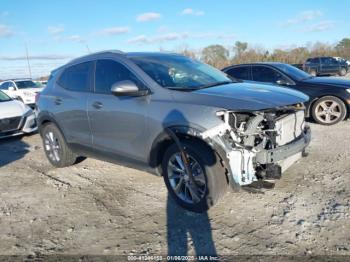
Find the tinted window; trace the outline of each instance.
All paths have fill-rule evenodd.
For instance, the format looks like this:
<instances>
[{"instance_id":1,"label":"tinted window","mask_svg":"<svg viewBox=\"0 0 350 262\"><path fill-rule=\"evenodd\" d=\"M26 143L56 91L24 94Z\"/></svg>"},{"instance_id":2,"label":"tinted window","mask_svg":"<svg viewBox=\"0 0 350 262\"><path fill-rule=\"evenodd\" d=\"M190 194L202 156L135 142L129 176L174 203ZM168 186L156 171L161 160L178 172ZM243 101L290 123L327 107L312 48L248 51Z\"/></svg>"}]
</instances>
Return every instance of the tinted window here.
<instances>
[{"instance_id":1,"label":"tinted window","mask_svg":"<svg viewBox=\"0 0 350 262\"><path fill-rule=\"evenodd\" d=\"M0 92L0 102L4 102L12 100L11 99L11 98L1 91Z\"/></svg>"},{"instance_id":2,"label":"tinted window","mask_svg":"<svg viewBox=\"0 0 350 262\"><path fill-rule=\"evenodd\" d=\"M6 82L4 83L2 83L2 85L0 87L1 90L8 90L8 84L10 83Z\"/></svg>"},{"instance_id":3,"label":"tinted window","mask_svg":"<svg viewBox=\"0 0 350 262\"><path fill-rule=\"evenodd\" d=\"M284 79L284 76L280 73L279 72L268 67L260 66L253 66L252 68L253 80L255 81L264 82L275 83L277 80Z\"/></svg>"},{"instance_id":4,"label":"tinted window","mask_svg":"<svg viewBox=\"0 0 350 262\"><path fill-rule=\"evenodd\" d=\"M29 88L33 88L40 87L37 84L32 81L28 80L23 80L25 81L17 81L15 82L17 86L20 89Z\"/></svg>"},{"instance_id":5,"label":"tinted window","mask_svg":"<svg viewBox=\"0 0 350 262\"><path fill-rule=\"evenodd\" d=\"M62 74L59 79L58 82L64 88L72 91L87 92L90 90L91 76L93 66L93 62L86 62L84 63L78 64L67 68Z\"/></svg>"},{"instance_id":6,"label":"tinted window","mask_svg":"<svg viewBox=\"0 0 350 262\"><path fill-rule=\"evenodd\" d=\"M119 81L130 80L132 81L142 89L142 84L133 73L128 70L125 66L115 61L111 60L98 60L96 64L95 87L95 92L99 93L103 93L110 94L112 85Z\"/></svg>"},{"instance_id":7,"label":"tinted window","mask_svg":"<svg viewBox=\"0 0 350 262\"><path fill-rule=\"evenodd\" d=\"M317 58L309 58L309 60L308 58L306 62L309 63L319 63L319 59Z\"/></svg>"},{"instance_id":8,"label":"tinted window","mask_svg":"<svg viewBox=\"0 0 350 262\"><path fill-rule=\"evenodd\" d=\"M282 64L283 63L279 64L275 64L274 66L283 72L288 76L294 79L299 80L301 80L312 77L311 76L311 75L291 65L287 64Z\"/></svg>"},{"instance_id":9,"label":"tinted window","mask_svg":"<svg viewBox=\"0 0 350 262\"><path fill-rule=\"evenodd\" d=\"M237 79L246 80L251 80L250 73L250 67L246 66L242 67L237 67L229 69L226 73L231 76Z\"/></svg>"}]
</instances>

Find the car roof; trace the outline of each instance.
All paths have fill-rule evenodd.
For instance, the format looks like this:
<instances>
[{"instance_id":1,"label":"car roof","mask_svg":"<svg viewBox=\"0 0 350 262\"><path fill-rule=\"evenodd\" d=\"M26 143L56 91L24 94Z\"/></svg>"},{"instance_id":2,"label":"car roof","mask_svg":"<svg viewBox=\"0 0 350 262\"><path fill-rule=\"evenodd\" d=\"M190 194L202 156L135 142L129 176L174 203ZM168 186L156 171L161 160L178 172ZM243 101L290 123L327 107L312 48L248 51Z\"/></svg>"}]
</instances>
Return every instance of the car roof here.
<instances>
[{"instance_id":1,"label":"car roof","mask_svg":"<svg viewBox=\"0 0 350 262\"><path fill-rule=\"evenodd\" d=\"M2 84L2 82L11 81L32 81L32 79L30 78L14 78L12 79L5 79L0 81Z\"/></svg>"},{"instance_id":2,"label":"car roof","mask_svg":"<svg viewBox=\"0 0 350 262\"><path fill-rule=\"evenodd\" d=\"M277 65L282 65L286 63L276 62L253 62L251 63L235 64L224 68L221 70L226 70L231 68L243 66L260 65L272 65L270 66Z\"/></svg>"}]
</instances>

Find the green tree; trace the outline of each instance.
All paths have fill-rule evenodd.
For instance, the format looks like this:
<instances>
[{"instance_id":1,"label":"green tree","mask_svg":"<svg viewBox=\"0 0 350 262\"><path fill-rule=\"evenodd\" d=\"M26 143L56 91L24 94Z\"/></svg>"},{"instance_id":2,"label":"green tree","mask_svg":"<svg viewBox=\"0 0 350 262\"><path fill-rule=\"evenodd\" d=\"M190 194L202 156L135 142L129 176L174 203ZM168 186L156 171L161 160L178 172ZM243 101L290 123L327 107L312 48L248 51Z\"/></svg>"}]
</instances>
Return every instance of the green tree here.
<instances>
[{"instance_id":1,"label":"green tree","mask_svg":"<svg viewBox=\"0 0 350 262\"><path fill-rule=\"evenodd\" d=\"M246 50L247 50L248 46L248 44L249 43L245 42L236 41L233 50L234 48L235 55L239 57L240 57L242 53Z\"/></svg>"},{"instance_id":2,"label":"green tree","mask_svg":"<svg viewBox=\"0 0 350 262\"><path fill-rule=\"evenodd\" d=\"M210 45L203 49L201 57L202 61L211 65L219 68L227 65L228 64L229 52L226 48L221 45Z\"/></svg>"}]
</instances>

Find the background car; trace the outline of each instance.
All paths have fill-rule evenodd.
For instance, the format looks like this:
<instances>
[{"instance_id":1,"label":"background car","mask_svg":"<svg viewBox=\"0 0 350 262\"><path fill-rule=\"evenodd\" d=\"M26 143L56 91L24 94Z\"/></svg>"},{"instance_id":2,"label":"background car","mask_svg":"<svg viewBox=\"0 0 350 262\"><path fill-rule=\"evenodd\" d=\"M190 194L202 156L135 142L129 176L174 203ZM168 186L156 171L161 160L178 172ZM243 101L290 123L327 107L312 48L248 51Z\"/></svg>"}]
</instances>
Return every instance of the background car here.
<instances>
[{"instance_id":1,"label":"background car","mask_svg":"<svg viewBox=\"0 0 350 262\"><path fill-rule=\"evenodd\" d=\"M307 111L307 116L311 116L317 122L324 125L330 125L335 124L343 120L349 116L350 108L350 81L342 79L314 77L307 73L291 65L280 63L269 62L271 63L258 63L235 65L225 68L222 70L230 76L240 80L259 83L272 84L297 90L307 94L310 98L309 102L306 103Z\"/></svg>"},{"instance_id":2,"label":"background car","mask_svg":"<svg viewBox=\"0 0 350 262\"><path fill-rule=\"evenodd\" d=\"M36 94L42 91L43 87L42 87L38 85L30 79L15 79L11 80L7 80L0 83L0 90L7 94L9 96L15 99L17 99L21 101L25 104L33 108L34 108L35 104L35 98Z\"/></svg>"},{"instance_id":3,"label":"background car","mask_svg":"<svg viewBox=\"0 0 350 262\"><path fill-rule=\"evenodd\" d=\"M14 100L0 90L0 138L8 137L13 136L35 132L37 128L36 116L33 110L21 102L16 100Z\"/></svg>"},{"instance_id":4,"label":"background car","mask_svg":"<svg viewBox=\"0 0 350 262\"><path fill-rule=\"evenodd\" d=\"M307 72L313 76L324 75L338 75L343 76L347 74L349 67L349 66L346 62L342 60L338 60L333 57L315 57L313 58L308 58L304 64L302 69L306 72Z\"/></svg>"}]
</instances>

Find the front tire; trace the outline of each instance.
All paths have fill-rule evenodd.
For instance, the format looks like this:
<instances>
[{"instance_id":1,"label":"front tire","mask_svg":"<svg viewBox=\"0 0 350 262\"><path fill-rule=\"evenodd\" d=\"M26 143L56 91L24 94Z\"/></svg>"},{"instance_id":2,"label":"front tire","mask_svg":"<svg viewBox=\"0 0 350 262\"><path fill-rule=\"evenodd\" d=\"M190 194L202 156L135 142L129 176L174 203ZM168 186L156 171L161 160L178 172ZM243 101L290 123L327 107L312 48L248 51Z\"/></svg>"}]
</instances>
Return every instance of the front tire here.
<instances>
[{"instance_id":1,"label":"front tire","mask_svg":"<svg viewBox=\"0 0 350 262\"><path fill-rule=\"evenodd\" d=\"M59 168L68 166L72 165L77 161L77 157L68 146L61 132L54 123L47 123L43 128L41 134L43 141L43 145L46 156L50 163L54 166Z\"/></svg>"},{"instance_id":2,"label":"front tire","mask_svg":"<svg viewBox=\"0 0 350 262\"><path fill-rule=\"evenodd\" d=\"M318 123L324 125L333 125L339 122L344 120L347 114L347 110L345 105L343 101L336 97L332 96L325 96L316 101L312 107L312 115L314 120Z\"/></svg>"},{"instance_id":3,"label":"front tire","mask_svg":"<svg viewBox=\"0 0 350 262\"><path fill-rule=\"evenodd\" d=\"M187 173L182 160L180 150L176 144L172 144L166 151L162 163L163 177L169 193L180 206L190 211L199 213L207 211L211 206L215 205L227 190L228 184L226 177L225 170L217 154L208 146L199 142L187 140L181 142L185 149L185 152L189 161L189 167L194 177L194 183L192 183Z\"/></svg>"},{"instance_id":4,"label":"front tire","mask_svg":"<svg viewBox=\"0 0 350 262\"><path fill-rule=\"evenodd\" d=\"M317 73L315 69L311 69L309 72L310 75L316 77L317 75Z\"/></svg>"}]
</instances>

